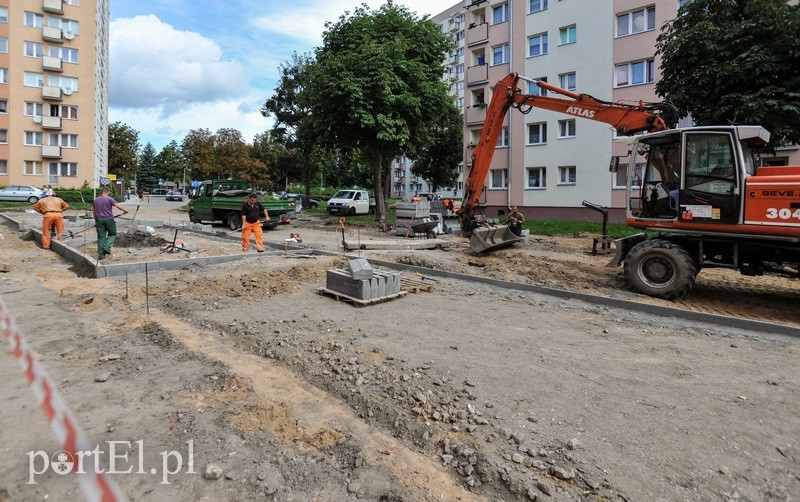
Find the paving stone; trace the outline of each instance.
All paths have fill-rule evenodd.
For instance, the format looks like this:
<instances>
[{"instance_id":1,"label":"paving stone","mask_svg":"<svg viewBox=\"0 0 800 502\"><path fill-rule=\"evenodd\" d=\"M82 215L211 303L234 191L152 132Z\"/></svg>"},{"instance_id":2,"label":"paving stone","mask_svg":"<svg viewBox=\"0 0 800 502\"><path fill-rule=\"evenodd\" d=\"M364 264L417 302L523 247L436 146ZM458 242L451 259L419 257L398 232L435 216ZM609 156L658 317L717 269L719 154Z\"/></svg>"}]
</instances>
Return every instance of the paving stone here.
<instances>
[{"instance_id":1,"label":"paving stone","mask_svg":"<svg viewBox=\"0 0 800 502\"><path fill-rule=\"evenodd\" d=\"M357 299L368 300L372 298L371 293L370 281L366 280L355 280L350 277L349 271L341 270L328 270L326 284L327 289L347 295Z\"/></svg>"},{"instance_id":2,"label":"paving stone","mask_svg":"<svg viewBox=\"0 0 800 502\"><path fill-rule=\"evenodd\" d=\"M363 258L350 260L348 263L349 270L352 278L359 280L367 279L368 280L373 278L373 274L374 272L372 267L367 260Z\"/></svg>"}]
</instances>

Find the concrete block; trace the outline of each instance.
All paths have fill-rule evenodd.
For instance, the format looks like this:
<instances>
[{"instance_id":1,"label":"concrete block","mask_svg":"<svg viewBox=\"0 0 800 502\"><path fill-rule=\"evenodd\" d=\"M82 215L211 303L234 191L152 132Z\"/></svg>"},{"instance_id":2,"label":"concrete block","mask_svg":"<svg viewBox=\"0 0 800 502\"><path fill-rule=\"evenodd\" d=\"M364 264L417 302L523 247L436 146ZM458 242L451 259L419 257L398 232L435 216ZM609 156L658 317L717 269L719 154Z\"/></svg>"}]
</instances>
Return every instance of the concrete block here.
<instances>
[{"instance_id":1,"label":"concrete block","mask_svg":"<svg viewBox=\"0 0 800 502\"><path fill-rule=\"evenodd\" d=\"M370 280L356 280L350 277L349 271L343 270L327 270L326 285L327 289L341 293L351 297L363 300L367 300L372 298L371 293Z\"/></svg>"},{"instance_id":2,"label":"concrete block","mask_svg":"<svg viewBox=\"0 0 800 502\"><path fill-rule=\"evenodd\" d=\"M362 258L350 260L348 264L352 279L372 279L373 275L373 270L371 266L367 260Z\"/></svg>"},{"instance_id":3,"label":"concrete block","mask_svg":"<svg viewBox=\"0 0 800 502\"><path fill-rule=\"evenodd\" d=\"M213 232L213 228L212 225L201 224L201 231L207 232L209 233Z\"/></svg>"}]
</instances>

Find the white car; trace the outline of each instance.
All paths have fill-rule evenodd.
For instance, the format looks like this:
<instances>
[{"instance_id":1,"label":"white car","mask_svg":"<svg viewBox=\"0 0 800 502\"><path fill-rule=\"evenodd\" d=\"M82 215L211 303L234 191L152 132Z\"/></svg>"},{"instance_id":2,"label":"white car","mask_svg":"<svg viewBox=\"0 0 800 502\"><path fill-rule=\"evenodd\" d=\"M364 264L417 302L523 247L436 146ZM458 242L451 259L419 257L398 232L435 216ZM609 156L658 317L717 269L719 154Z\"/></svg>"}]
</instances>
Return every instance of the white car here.
<instances>
[{"instance_id":1,"label":"white car","mask_svg":"<svg viewBox=\"0 0 800 502\"><path fill-rule=\"evenodd\" d=\"M44 197L43 191L39 187L29 186L12 185L7 187L0 189L0 201L14 201L27 202L31 204L34 204Z\"/></svg>"},{"instance_id":2,"label":"white car","mask_svg":"<svg viewBox=\"0 0 800 502\"><path fill-rule=\"evenodd\" d=\"M346 215L367 214L374 212L375 200L370 198L366 190L339 190L328 202L326 208L329 214L337 213Z\"/></svg>"}]
</instances>

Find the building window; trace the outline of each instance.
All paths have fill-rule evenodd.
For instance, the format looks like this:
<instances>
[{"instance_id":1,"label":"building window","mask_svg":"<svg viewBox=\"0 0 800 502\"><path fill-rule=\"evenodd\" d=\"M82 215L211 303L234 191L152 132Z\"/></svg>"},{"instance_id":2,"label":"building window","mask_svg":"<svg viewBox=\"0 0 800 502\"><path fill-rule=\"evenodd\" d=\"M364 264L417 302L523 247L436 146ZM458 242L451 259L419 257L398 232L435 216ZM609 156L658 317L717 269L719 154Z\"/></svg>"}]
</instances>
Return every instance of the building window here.
<instances>
[{"instance_id":1,"label":"building window","mask_svg":"<svg viewBox=\"0 0 800 502\"><path fill-rule=\"evenodd\" d=\"M547 131L546 122L541 122L543 123L528 124L528 145L539 145L546 144L547 140Z\"/></svg>"},{"instance_id":2,"label":"building window","mask_svg":"<svg viewBox=\"0 0 800 502\"><path fill-rule=\"evenodd\" d=\"M25 41L24 44L24 54L26 57L41 58L43 57L44 48L44 44L40 43Z\"/></svg>"},{"instance_id":3,"label":"building window","mask_svg":"<svg viewBox=\"0 0 800 502\"><path fill-rule=\"evenodd\" d=\"M51 116L57 116L67 120L78 120L78 106L74 105L51 105Z\"/></svg>"},{"instance_id":4,"label":"building window","mask_svg":"<svg viewBox=\"0 0 800 502\"><path fill-rule=\"evenodd\" d=\"M546 167L535 167L533 168L527 168L527 189L542 189L546 188Z\"/></svg>"},{"instance_id":5,"label":"building window","mask_svg":"<svg viewBox=\"0 0 800 502\"><path fill-rule=\"evenodd\" d=\"M577 30L575 25L564 27L560 28L560 45L575 43L577 39Z\"/></svg>"},{"instance_id":6,"label":"building window","mask_svg":"<svg viewBox=\"0 0 800 502\"><path fill-rule=\"evenodd\" d=\"M64 4L71 6L79 7L80 5L80 0L65 0Z\"/></svg>"},{"instance_id":7,"label":"building window","mask_svg":"<svg viewBox=\"0 0 800 502\"><path fill-rule=\"evenodd\" d=\"M38 176L42 175L42 163L38 161L25 161L25 165L24 172L25 175L34 175Z\"/></svg>"},{"instance_id":8,"label":"building window","mask_svg":"<svg viewBox=\"0 0 800 502\"><path fill-rule=\"evenodd\" d=\"M7 144L8 142L8 130L6 129L0 129L0 144Z\"/></svg>"},{"instance_id":9,"label":"building window","mask_svg":"<svg viewBox=\"0 0 800 502\"><path fill-rule=\"evenodd\" d=\"M548 50L548 37L547 33L541 33L543 34L536 35L529 38L529 56L533 57L547 54Z\"/></svg>"},{"instance_id":10,"label":"building window","mask_svg":"<svg viewBox=\"0 0 800 502\"><path fill-rule=\"evenodd\" d=\"M44 107L43 103L33 102L25 102L25 109L24 116L44 116Z\"/></svg>"},{"instance_id":11,"label":"building window","mask_svg":"<svg viewBox=\"0 0 800 502\"><path fill-rule=\"evenodd\" d=\"M79 35L79 25L78 21L51 16L50 15L48 24L50 27L60 29L64 32L69 32L75 35Z\"/></svg>"},{"instance_id":12,"label":"building window","mask_svg":"<svg viewBox=\"0 0 800 502\"><path fill-rule=\"evenodd\" d=\"M528 94L532 95L543 96L547 96L547 90L543 88L539 87L539 86L532 82L528 82ZM533 79L543 82L547 83L547 77L542 77L537 79Z\"/></svg>"},{"instance_id":13,"label":"building window","mask_svg":"<svg viewBox=\"0 0 800 502\"><path fill-rule=\"evenodd\" d=\"M493 7L492 14L493 24L498 24L503 23L508 21L508 7L509 9L508 3Z\"/></svg>"},{"instance_id":14,"label":"building window","mask_svg":"<svg viewBox=\"0 0 800 502\"><path fill-rule=\"evenodd\" d=\"M458 75L463 73L464 71L464 64L460 64L456 66L456 74Z\"/></svg>"},{"instance_id":15,"label":"building window","mask_svg":"<svg viewBox=\"0 0 800 502\"><path fill-rule=\"evenodd\" d=\"M8 53L8 39L3 37L0 37L0 53Z\"/></svg>"},{"instance_id":16,"label":"building window","mask_svg":"<svg viewBox=\"0 0 800 502\"><path fill-rule=\"evenodd\" d=\"M533 13L545 10L548 8L548 0L530 0L530 13Z\"/></svg>"},{"instance_id":17,"label":"building window","mask_svg":"<svg viewBox=\"0 0 800 502\"><path fill-rule=\"evenodd\" d=\"M34 131L25 131L24 142L24 146L42 146L43 142L43 133Z\"/></svg>"},{"instance_id":18,"label":"building window","mask_svg":"<svg viewBox=\"0 0 800 502\"><path fill-rule=\"evenodd\" d=\"M568 119L564 120L558 120L559 128L559 138L574 138L576 135L576 121L573 119Z\"/></svg>"},{"instance_id":19,"label":"building window","mask_svg":"<svg viewBox=\"0 0 800 502\"><path fill-rule=\"evenodd\" d=\"M0 175L8 175L8 164L7 160L0 160Z\"/></svg>"},{"instance_id":20,"label":"building window","mask_svg":"<svg viewBox=\"0 0 800 502\"><path fill-rule=\"evenodd\" d=\"M463 30L456 33L455 40L457 42L459 42L464 39L465 34Z\"/></svg>"},{"instance_id":21,"label":"building window","mask_svg":"<svg viewBox=\"0 0 800 502\"><path fill-rule=\"evenodd\" d=\"M28 72L24 72L24 85L31 87L43 87L44 83L44 75L41 73Z\"/></svg>"},{"instance_id":22,"label":"building window","mask_svg":"<svg viewBox=\"0 0 800 502\"><path fill-rule=\"evenodd\" d=\"M455 104L457 108L461 111L463 111L464 103L464 99L462 98L456 98L454 101Z\"/></svg>"},{"instance_id":23,"label":"building window","mask_svg":"<svg viewBox=\"0 0 800 502\"><path fill-rule=\"evenodd\" d=\"M0 23L8 23L8 7L0 7Z\"/></svg>"},{"instance_id":24,"label":"building window","mask_svg":"<svg viewBox=\"0 0 800 502\"><path fill-rule=\"evenodd\" d=\"M49 49L50 56L61 59L63 62L76 64L79 62L78 57L78 49L68 48L66 47L50 46Z\"/></svg>"},{"instance_id":25,"label":"building window","mask_svg":"<svg viewBox=\"0 0 800 502\"><path fill-rule=\"evenodd\" d=\"M63 148L78 148L78 134L64 134L50 133L49 136L49 146L59 146Z\"/></svg>"},{"instance_id":26,"label":"building window","mask_svg":"<svg viewBox=\"0 0 800 502\"><path fill-rule=\"evenodd\" d=\"M49 162L49 173L51 176L66 177L77 177L77 163L71 162Z\"/></svg>"},{"instance_id":27,"label":"building window","mask_svg":"<svg viewBox=\"0 0 800 502\"><path fill-rule=\"evenodd\" d=\"M8 103L7 99L0 99L0 114L7 114L8 112Z\"/></svg>"},{"instance_id":28,"label":"building window","mask_svg":"<svg viewBox=\"0 0 800 502\"><path fill-rule=\"evenodd\" d=\"M508 127L501 127L500 135L497 142L496 147L508 147L509 141L509 134Z\"/></svg>"},{"instance_id":29,"label":"building window","mask_svg":"<svg viewBox=\"0 0 800 502\"><path fill-rule=\"evenodd\" d=\"M8 84L8 69L6 68L0 68L0 84Z\"/></svg>"},{"instance_id":30,"label":"building window","mask_svg":"<svg viewBox=\"0 0 800 502\"><path fill-rule=\"evenodd\" d=\"M508 169L495 169L491 171L491 189L502 189L507 188L508 176Z\"/></svg>"},{"instance_id":31,"label":"building window","mask_svg":"<svg viewBox=\"0 0 800 502\"><path fill-rule=\"evenodd\" d=\"M645 60L628 63L615 66L615 86L618 87L648 83L654 82L655 66L654 59L647 59Z\"/></svg>"},{"instance_id":32,"label":"building window","mask_svg":"<svg viewBox=\"0 0 800 502\"><path fill-rule=\"evenodd\" d=\"M44 15L26 11L24 14L24 25L30 27L39 28L43 28L43 16Z\"/></svg>"},{"instance_id":33,"label":"building window","mask_svg":"<svg viewBox=\"0 0 800 502\"><path fill-rule=\"evenodd\" d=\"M60 87L63 91L70 92L77 92L79 89L78 82L79 84L78 78L61 76L59 75L49 75L49 85L53 87Z\"/></svg>"},{"instance_id":34,"label":"building window","mask_svg":"<svg viewBox=\"0 0 800 502\"><path fill-rule=\"evenodd\" d=\"M458 83L457 81L455 88L457 92L462 91L463 91L464 87L464 81L459 81Z\"/></svg>"},{"instance_id":35,"label":"building window","mask_svg":"<svg viewBox=\"0 0 800 502\"><path fill-rule=\"evenodd\" d=\"M615 174L615 183L614 188L626 188L627 179L627 172L628 166L621 164L618 170ZM634 172L631 180L632 188L637 189L642 187L642 176L644 165L644 163L635 163Z\"/></svg>"},{"instance_id":36,"label":"building window","mask_svg":"<svg viewBox=\"0 0 800 502\"><path fill-rule=\"evenodd\" d=\"M655 6L651 6L646 8L630 12L623 14L617 15L617 37L649 31L655 29Z\"/></svg>"},{"instance_id":37,"label":"building window","mask_svg":"<svg viewBox=\"0 0 800 502\"><path fill-rule=\"evenodd\" d=\"M576 90L576 72L571 72L569 73L559 75L560 83L560 87L564 89L571 90Z\"/></svg>"},{"instance_id":38,"label":"building window","mask_svg":"<svg viewBox=\"0 0 800 502\"><path fill-rule=\"evenodd\" d=\"M576 185L576 166L560 166L559 169L559 185Z\"/></svg>"},{"instance_id":39,"label":"building window","mask_svg":"<svg viewBox=\"0 0 800 502\"><path fill-rule=\"evenodd\" d=\"M492 52L493 60L492 64L495 65L504 64L509 62L509 44L503 44L492 48Z\"/></svg>"}]
</instances>

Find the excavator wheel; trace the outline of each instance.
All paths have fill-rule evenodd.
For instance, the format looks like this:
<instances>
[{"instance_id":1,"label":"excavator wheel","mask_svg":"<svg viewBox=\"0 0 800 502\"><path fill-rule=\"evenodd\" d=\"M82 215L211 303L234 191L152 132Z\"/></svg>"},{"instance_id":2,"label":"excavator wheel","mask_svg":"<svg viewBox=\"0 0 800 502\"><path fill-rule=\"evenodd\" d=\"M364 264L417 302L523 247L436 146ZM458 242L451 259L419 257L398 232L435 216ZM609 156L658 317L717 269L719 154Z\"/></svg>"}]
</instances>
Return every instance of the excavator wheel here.
<instances>
[{"instance_id":1,"label":"excavator wheel","mask_svg":"<svg viewBox=\"0 0 800 502\"><path fill-rule=\"evenodd\" d=\"M687 250L679 244L663 239L650 239L642 242L633 247L628 254L624 263L624 271L627 279L637 290L650 296L671 300L679 298L687 294L694 286L698 270L695 262Z\"/></svg>"}]
</instances>

